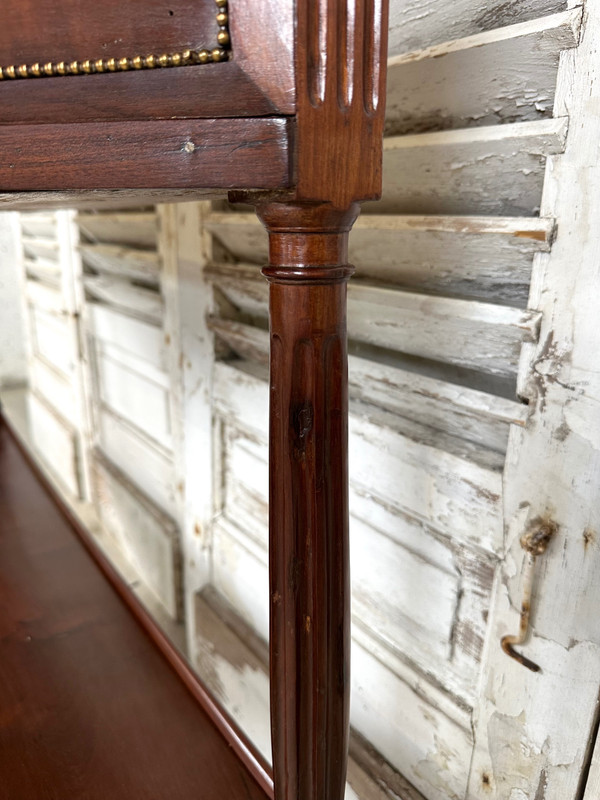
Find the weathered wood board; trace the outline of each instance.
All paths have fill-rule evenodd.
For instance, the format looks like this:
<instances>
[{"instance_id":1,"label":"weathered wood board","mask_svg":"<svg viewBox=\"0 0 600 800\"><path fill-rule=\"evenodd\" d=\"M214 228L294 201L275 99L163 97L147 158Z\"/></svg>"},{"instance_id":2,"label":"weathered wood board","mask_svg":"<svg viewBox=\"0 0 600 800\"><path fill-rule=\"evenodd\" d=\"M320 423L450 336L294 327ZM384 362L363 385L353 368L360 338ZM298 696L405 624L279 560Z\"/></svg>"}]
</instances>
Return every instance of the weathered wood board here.
<instances>
[{"instance_id":1,"label":"weathered wood board","mask_svg":"<svg viewBox=\"0 0 600 800\"><path fill-rule=\"evenodd\" d=\"M161 233L159 250L163 264L161 287L165 302L165 315L163 323L166 363L171 385L171 416L173 424L174 465L173 472L180 525L185 595L186 636L189 658L194 660L197 648L195 633L196 595L212 580L212 524L218 503L219 486L216 478L212 416L212 366L214 359L213 335L206 325L205 319L213 310L213 297L211 285L205 280L203 271L208 259L209 238L203 227L204 217L208 210L206 202L157 207L157 216Z\"/></svg>"},{"instance_id":2,"label":"weathered wood board","mask_svg":"<svg viewBox=\"0 0 600 800\"><path fill-rule=\"evenodd\" d=\"M386 127L389 135L531 121L552 117L558 64L561 51L577 45L582 9L574 10L502 28L456 41L437 45L390 59L388 67L388 88L386 112Z\"/></svg>"},{"instance_id":3,"label":"weathered wood board","mask_svg":"<svg viewBox=\"0 0 600 800\"><path fill-rule=\"evenodd\" d=\"M74 366L71 333L67 316L47 312L41 307L33 305L30 312L30 320L32 344L34 352L42 357L57 370L65 376L70 376Z\"/></svg>"},{"instance_id":4,"label":"weathered wood board","mask_svg":"<svg viewBox=\"0 0 600 800\"><path fill-rule=\"evenodd\" d=\"M48 362L39 355L33 354L29 366L29 384L38 394L44 397L47 402L67 420L75 420L77 416L77 402L75 390L71 381L63 372L56 369Z\"/></svg>"},{"instance_id":5,"label":"weathered wood board","mask_svg":"<svg viewBox=\"0 0 600 800\"><path fill-rule=\"evenodd\" d=\"M13 213L0 214L0 306L2 310L0 314L0 388L14 386L24 383L26 378L26 352L27 348L25 340L26 330L23 317L23 313L20 240L21 236L17 215Z\"/></svg>"},{"instance_id":6,"label":"weathered wood board","mask_svg":"<svg viewBox=\"0 0 600 800\"><path fill-rule=\"evenodd\" d=\"M54 409L49 406L43 397L32 391L28 395L28 407L32 438L37 452L70 493L76 498L80 498L82 488L80 472L80 457L77 433L70 423L65 419Z\"/></svg>"},{"instance_id":7,"label":"weathered wood board","mask_svg":"<svg viewBox=\"0 0 600 800\"><path fill-rule=\"evenodd\" d=\"M140 362L127 357L126 353L115 348L99 345L95 357L97 368L99 399L112 411L143 431L169 451L172 447L170 413L168 393L169 389L167 377L157 371L149 374L149 370L142 371Z\"/></svg>"},{"instance_id":8,"label":"weathered wood board","mask_svg":"<svg viewBox=\"0 0 600 800\"><path fill-rule=\"evenodd\" d=\"M389 44L390 56L417 50L426 46L457 39L485 31L489 31L555 13L567 9L567 0L455 0L451 5L441 0L392 0L390 11L390 40Z\"/></svg>"},{"instance_id":9,"label":"weathered wood board","mask_svg":"<svg viewBox=\"0 0 600 800\"><path fill-rule=\"evenodd\" d=\"M105 408L101 408L97 414L96 433L98 444L106 456L123 471L135 469L135 481L142 491L149 496L167 513L172 516L177 515L178 503L175 481L173 459L171 455L156 446L155 442L126 421Z\"/></svg>"},{"instance_id":10,"label":"weathered wood board","mask_svg":"<svg viewBox=\"0 0 600 800\"><path fill-rule=\"evenodd\" d=\"M85 238L91 242L101 243L105 242L113 245L130 246L144 248L151 250L157 248L157 222L154 210L146 212L131 211L124 213L112 212L90 213L82 212L78 214L77 223Z\"/></svg>"},{"instance_id":11,"label":"weathered wood board","mask_svg":"<svg viewBox=\"0 0 600 800\"><path fill-rule=\"evenodd\" d=\"M149 289L133 285L122 278L105 275L100 277L94 276L84 277L84 284L86 291L91 298L121 311L127 312L140 319L160 325L162 320L163 310L162 298L156 292Z\"/></svg>"},{"instance_id":12,"label":"weathered wood board","mask_svg":"<svg viewBox=\"0 0 600 800\"><path fill-rule=\"evenodd\" d=\"M97 506L102 523L114 537L145 583L154 593L175 620L181 617L182 593L179 540L176 524L128 479L127 475L116 467L98 451L93 458L94 485Z\"/></svg>"},{"instance_id":13,"label":"weathered wood board","mask_svg":"<svg viewBox=\"0 0 600 800\"><path fill-rule=\"evenodd\" d=\"M160 262L156 251L139 249L110 244L81 244L79 248L85 265L102 274L118 275L139 280L156 286L159 282Z\"/></svg>"},{"instance_id":14,"label":"weathered wood board","mask_svg":"<svg viewBox=\"0 0 600 800\"><path fill-rule=\"evenodd\" d=\"M377 207L379 213L442 214L535 216L539 214L546 158L563 150L568 127L567 120L563 118L401 136L386 138L384 146L384 178L383 197Z\"/></svg>"},{"instance_id":15,"label":"weathered wood board","mask_svg":"<svg viewBox=\"0 0 600 800\"><path fill-rule=\"evenodd\" d=\"M125 349L138 358L147 361L149 365L159 370L164 370L166 362L164 341L160 329L155 325L136 319L111 308L98 304L89 304L87 308L89 322L87 327L90 334L108 344Z\"/></svg>"},{"instance_id":16,"label":"weathered wood board","mask_svg":"<svg viewBox=\"0 0 600 800\"><path fill-rule=\"evenodd\" d=\"M24 234L31 237L52 238L56 236L57 229L56 218L52 212L47 212L40 211L32 213L23 212L19 216L20 225Z\"/></svg>"}]
</instances>

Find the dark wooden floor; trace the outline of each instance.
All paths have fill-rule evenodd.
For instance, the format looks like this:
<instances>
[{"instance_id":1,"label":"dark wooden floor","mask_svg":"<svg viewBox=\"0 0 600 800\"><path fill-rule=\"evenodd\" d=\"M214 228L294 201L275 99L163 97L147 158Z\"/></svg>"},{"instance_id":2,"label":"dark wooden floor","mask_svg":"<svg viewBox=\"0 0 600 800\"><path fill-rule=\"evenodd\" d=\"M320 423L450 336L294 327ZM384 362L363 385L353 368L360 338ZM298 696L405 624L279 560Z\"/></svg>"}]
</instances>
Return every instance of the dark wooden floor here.
<instances>
[{"instance_id":1,"label":"dark wooden floor","mask_svg":"<svg viewBox=\"0 0 600 800\"><path fill-rule=\"evenodd\" d=\"M266 797L114 591L41 485L0 419L0 800L173 800L265 800Z\"/></svg>"}]
</instances>

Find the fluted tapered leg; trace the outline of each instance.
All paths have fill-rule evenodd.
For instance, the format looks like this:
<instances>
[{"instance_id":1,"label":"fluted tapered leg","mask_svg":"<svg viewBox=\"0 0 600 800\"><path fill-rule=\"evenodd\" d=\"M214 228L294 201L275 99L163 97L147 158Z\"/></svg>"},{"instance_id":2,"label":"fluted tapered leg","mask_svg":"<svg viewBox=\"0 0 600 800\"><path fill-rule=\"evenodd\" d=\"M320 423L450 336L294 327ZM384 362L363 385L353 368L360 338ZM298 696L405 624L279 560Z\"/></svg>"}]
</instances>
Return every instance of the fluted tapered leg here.
<instances>
[{"instance_id":1,"label":"fluted tapered leg","mask_svg":"<svg viewBox=\"0 0 600 800\"><path fill-rule=\"evenodd\" d=\"M271 712L276 800L343 800L348 740L350 612L348 542L346 282L353 270L347 264L347 233L358 212L356 205L344 213L323 205L270 205L257 209L270 234L270 265L263 270L270 284L271 367L270 392L270 584Z\"/></svg>"}]
</instances>

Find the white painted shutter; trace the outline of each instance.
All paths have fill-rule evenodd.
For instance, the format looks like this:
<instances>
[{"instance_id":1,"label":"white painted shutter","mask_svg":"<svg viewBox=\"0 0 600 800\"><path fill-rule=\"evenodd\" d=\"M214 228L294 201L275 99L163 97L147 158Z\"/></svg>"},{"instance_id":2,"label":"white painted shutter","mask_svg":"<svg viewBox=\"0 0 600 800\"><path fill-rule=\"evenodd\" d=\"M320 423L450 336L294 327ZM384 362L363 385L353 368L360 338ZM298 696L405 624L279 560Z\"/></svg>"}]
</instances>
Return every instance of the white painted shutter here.
<instances>
[{"instance_id":1,"label":"white painted shutter","mask_svg":"<svg viewBox=\"0 0 600 800\"><path fill-rule=\"evenodd\" d=\"M85 379L82 368L80 318L82 303L79 280L81 267L76 251L78 234L70 211L19 214L25 278L26 318L29 346L28 369L29 384L28 403L29 421L33 443L40 456L74 498L89 498L87 451L88 421L85 397Z\"/></svg>"},{"instance_id":2,"label":"white painted shutter","mask_svg":"<svg viewBox=\"0 0 600 800\"><path fill-rule=\"evenodd\" d=\"M84 269L83 282L86 297L85 316L91 376L91 403L94 426L93 476L93 499L103 525L113 536L143 580L173 618L180 619L182 614L182 586L179 518L173 438L173 412L168 344L166 340L164 304L161 289L162 261L158 251L157 215L153 209L139 211L81 212L76 217L81 236L80 251Z\"/></svg>"},{"instance_id":3,"label":"white painted shutter","mask_svg":"<svg viewBox=\"0 0 600 800\"><path fill-rule=\"evenodd\" d=\"M0 385L0 391L25 385L27 378L26 355L26 333L23 309L21 264L22 258L19 214L15 212L2 212L0 216Z\"/></svg>"}]
</instances>

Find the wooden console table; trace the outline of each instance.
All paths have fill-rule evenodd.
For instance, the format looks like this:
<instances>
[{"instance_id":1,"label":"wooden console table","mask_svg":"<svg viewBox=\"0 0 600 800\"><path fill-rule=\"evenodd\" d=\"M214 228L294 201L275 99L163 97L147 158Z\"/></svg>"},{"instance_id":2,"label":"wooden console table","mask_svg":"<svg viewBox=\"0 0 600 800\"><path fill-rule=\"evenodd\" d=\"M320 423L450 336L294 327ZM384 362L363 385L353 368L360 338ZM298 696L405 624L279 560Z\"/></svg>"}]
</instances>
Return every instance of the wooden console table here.
<instances>
[{"instance_id":1,"label":"wooden console table","mask_svg":"<svg viewBox=\"0 0 600 800\"><path fill-rule=\"evenodd\" d=\"M346 283L353 270L347 263L347 238L362 201L378 198L381 187L381 158L385 87L387 0L260 0L136 0L81 4L76 0L25 0L12 6L0 29L0 208L92 204L159 197L166 199L229 191L230 199L253 204L270 235L270 262L263 272L271 285L270 527L271 693L275 798L279 800L343 800L348 734L349 666L349 586L348 575Z\"/></svg>"}]
</instances>

